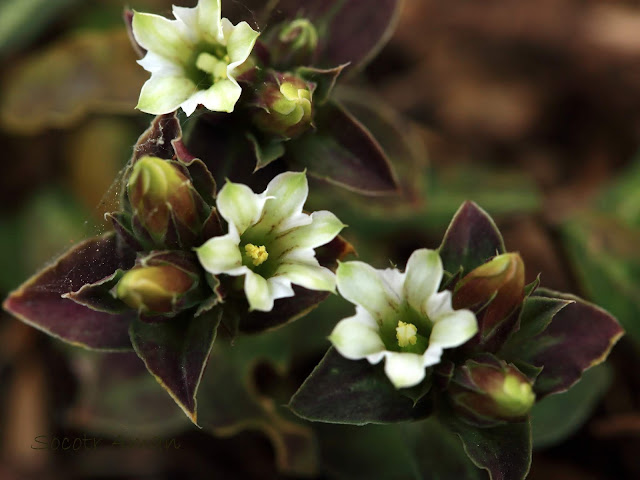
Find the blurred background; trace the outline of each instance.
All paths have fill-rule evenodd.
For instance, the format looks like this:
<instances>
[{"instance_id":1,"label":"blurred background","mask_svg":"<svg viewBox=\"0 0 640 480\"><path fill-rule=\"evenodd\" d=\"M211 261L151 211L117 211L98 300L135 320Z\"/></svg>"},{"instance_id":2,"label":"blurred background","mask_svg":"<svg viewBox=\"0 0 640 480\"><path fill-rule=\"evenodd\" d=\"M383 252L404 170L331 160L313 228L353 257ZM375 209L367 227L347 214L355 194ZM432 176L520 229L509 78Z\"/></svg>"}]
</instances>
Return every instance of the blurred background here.
<instances>
[{"instance_id":1,"label":"blurred background","mask_svg":"<svg viewBox=\"0 0 640 480\"><path fill-rule=\"evenodd\" d=\"M548 398L534 408L534 456L530 479L640 479L640 141L640 2L631 0L452 1L448 0L406 0L394 37L361 74L340 87L335 94L371 130L392 159L404 191L398 198L368 199L322 184L312 185L311 207L333 210L349 226L344 235L356 246L361 259L383 269L390 261L401 266L414 248L437 247L451 217L466 198L475 201L493 216L504 235L507 249L522 253L530 282L540 273L543 286L580 295L612 312L628 332L614 349L607 364L593 369L568 393ZM217 342L199 397L203 429L194 428L133 354L100 354L67 347L0 311L0 479L171 478L422 478L429 479L428 457L418 469L408 469L402 453L408 443L437 453L437 445L451 440L433 424L419 434L410 427L336 427L301 423L282 407L329 346L325 338L337 321L350 313L350 306L333 297L308 316L274 333L238 340L233 347ZM0 11L0 141L3 147L0 181L0 294L3 298L36 271L82 238L104 231L103 213L114 209L119 176L135 142L152 118L133 109L147 73L137 65L122 22L123 0L1 0ZM133 0L128 7L169 15L171 0Z\"/></svg>"}]
</instances>

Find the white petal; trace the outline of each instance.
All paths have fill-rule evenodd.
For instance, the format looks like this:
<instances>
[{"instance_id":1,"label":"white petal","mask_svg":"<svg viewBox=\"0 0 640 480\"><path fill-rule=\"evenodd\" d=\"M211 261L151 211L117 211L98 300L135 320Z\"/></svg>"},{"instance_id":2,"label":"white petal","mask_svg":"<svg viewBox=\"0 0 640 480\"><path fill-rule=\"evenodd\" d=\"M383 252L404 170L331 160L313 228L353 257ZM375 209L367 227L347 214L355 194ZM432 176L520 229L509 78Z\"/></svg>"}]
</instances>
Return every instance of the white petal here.
<instances>
[{"instance_id":1,"label":"white petal","mask_svg":"<svg viewBox=\"0 0 640 480\"><path fill-rule=\"evenodd\" d=\"M400 352L386 352L385 369L386 374L396 388L405 388L417 385L425 378L425 369L422 355Z\"/></svg>"},{"instance_id":2,"label":"white petal","mask_svg":"<svg viewBox=\"0 0 640 480\"><path fill-rule=\"evenodd\" d=\"M188 78L181 76L168 76L166 77L154 75L142 87L138 104L136 108L144 112L157 115L173 112L196 91L195 85Z\"/></svg>"},{"instance_id":3,"label":"white petal","mask_svg":"<svg viewBox=\"0 0 640 480\"><path fill-rule=\"evenodd\" d=\"M386 318L397 315L400 299L390 289L382 278L380 272L367 264L359 261L340 263L337 272L337 286L340 293L347 300L366 309L377 321L381 322Z\"/></svg>"},{"instance_id":4,"label":"white petal","mask_svg":"<svg viewBox=\"0 0 640 480\"><path fill-rule=\"evenodd\" d=\"M187 60L192 52L192 46L188 38L184 37L183 24L178 20L170 20L162 16L146 13L134 12L132 23L132 29L135 40L145 49L171 60L175 63L181 65Z\"/></svg>"},{"instance_id":5,"label":"white petal","mask_svg":"<svg viewBox=\"0 0 640 480\"><path fill-rule=\"evenodd\" d=\"M281 252L298 248L315 248L328 243L336 237L345 226L334 214L328 211L320 211L310 214L310 224L287 230L277 237L277 242L278 248Z\"/></svg>"},{"instance_id":6,"label":"white petal","mask_svg":"<svg viewBox=\"0 0 640 480\"><path fill-rule=\"evenodd\" d=\"M256 226L257 229L264 234L273 234L280 230L279 227L290 218L302 214L302 209L308 194L308 185L305 172L285 172L272 179L265 190L264 195L271 197L265 204L262 216ZM306 221L310 222L310 218Z\"/></svg>"},{"instance_id":7,"label":"white petal","mask_svg":"<svg viewBox=\"0 0 640 480\"><path fill-rule=\"evenodd\" d=\"M227 50L231 63L229 64L228 73L232 71L247 60L252 50L259 35L259 32L254 31L246 22L241 22L234 27L226 40L227 44Z\"/></svg>"},{"instance_id":8,"label":"white petal","mask_svg":"<svg viewBox=\"0 0 640 480\"><path fill-rule=\"evenodd\" d=\"M209 89L200 91L200 97L199 102L211 111L230 113L234 111L234 107L241 95L242 90L235 80L223 79L214 83Z\"/></svg>"},{"instance_id":9,"label":"white petal","mask_svg":"<svg viewBox=\"0 0 640 480\"><path fill-rule=\"evenodd\" d=\"M405 273L393 268L389 268L382 270L378 270L383 280L390 290L394 293L397 298L403 298L403 286L405 282Z\"/></svg>"},{"instance_id":10,"label":"white petal","mask_svg":"<svg viewBox=\"0 0 640 480\"><path fill-rule=\"evenodd\" d=\"M423 359L423 366L428 367L440 363L441 357L444 350L438 345L430 345L427 349L422 355Z\"/></svg>"},{"instance_id":11,"label":"white petal","mask_svg":"<svg viewBox=\"0 0 640 480\"><path fill-rule=\"evenodd\" d=\"M316 260L314 263L283 263L277 269L274 275L286 278L295 284L311 290L326 291L335 292L336 281L335 274L328 269L320 266Z\"/></svg>"},{"instance_id":12,"label":"white petal","mask_svg":"<svg viewBox=\"0 0 640 480\"><path fill-rule=\"evenodd\" d=\"M274 299L268 283L266 279L250 270L247 270L244 285L244 289L249 303L250 311L254 310L265 311L271 311L274 303Z\"/></svg>"},{"instance_id":13,"label":"white petal","mask_svg":"<svg viewBox=\"0 0 640 480\"><path fill-rule=\"evenodd\" d=\"M188 8L173 5L172 11L176 19L184 25L184 29L187 34L189 39L195 44L198 40L198 15L197 8Z\"/></svg>"},{"instance_id":14,"label":"white petal","mask_svg":"<svg viewBox=\"0 0 640 480\"><path fill-rule=\"evenodd\" d=\"M222 45L224 41L221 24L221 7L220 0L199 0L198 4L196 8L198 17L198 28L202 36L210 43L214 42Z\"/></svg>"},{"instance_id":15,"label":"white petal","mask_svg":"<svg viewBox=\"0 0 640 480\"><path fill-rule=\"evenodd\" d=\"M285 278L279 277L271 277L267 280L273 298L276 299L291 297L295 295L295 293L291 285L291 281Z\"/></svg>"},{"instance_id":16,"label":"white petal","mask_svg":"<svg viewBox=\"0 0 640 480\"><path fill-rule=\"evenodd\" d=\"M229 224L233 224L237 230L239 235L242 235L248 227L254 224L260 216L266 199L264 195L260 194L255 194L248 186L227 181L219 193L217 199L218 212Z\"/></svg>"},{"instance_id":17,"label":"white petal","mask_svg":"<svg viewBox=\"0 0 640 480\"><path fill-rule=\"evenodd\" d=\"M158 74L162 77L171 76L184 76L183 70L182 66L152 51L147 51L146 56L136 62L144 68L144 69L153 74Z\"/></svg>"},{"instance_id":18,"label":"white petal","mask_svg":"<svg viewBox=\"0 0 640 480\"><path fill-rule=\"evenodd\" d=\"M454 312L452 305L452 296L451 292L447 290L443 290L443 291L433 295L424 302L423 312L431 319L433 323L437 322L439 318L442 318Z\"/></svg>"},{"instance_id":19,"label":"white petal","mask_svg":"<svg viewBox=\"0 0 640 480\"><path fill-rule=\"evenodd\" d=\"M443 275L443 266L438 251L426 249L415 250L407 262L406 273L406 280L404 284L404 295L410 305L416 310L425 314L425 301L437 292Z\"/></svg>"},{"instance_id":20,"label":"white petal","mask_svg":"<svg viewBox=\"0 0 640 480\"><path fill-rule=\"evenodd\" d=\"M228 235L214 237L206 241L203 245L196 249L197 256L201 264L206 271L215 275L232 271L242 267L242 255L239 246L239 238L234 228Z\"/></svg>"},{"instance_id":21,"label":"white petal","mask_svg":"<svg viewBox=\"0 0 640 480\"><path fill-rule=\"evenodd\" d=\"M462 310L457 310L447 316L437 319L433 327L429 341L429 345L439 346L441 348L452 348L461 345L473 337L478 330L477 321L475 315L469 310L464 309Z\"/></svg>"},{"instance_id":22,"label":"white petal","mask_svg":"<svg viewBox=\"0 0 640 480\"><path fill-rule=\"evenodd\" d=\"M329 337L329 339L338 352L345 358L353 360L357 360L384 352L385 347L378 333L378 327L375 320L363 309L358 307L354 316L341 320L334 328Z\"/></svg>"}]
</instances>

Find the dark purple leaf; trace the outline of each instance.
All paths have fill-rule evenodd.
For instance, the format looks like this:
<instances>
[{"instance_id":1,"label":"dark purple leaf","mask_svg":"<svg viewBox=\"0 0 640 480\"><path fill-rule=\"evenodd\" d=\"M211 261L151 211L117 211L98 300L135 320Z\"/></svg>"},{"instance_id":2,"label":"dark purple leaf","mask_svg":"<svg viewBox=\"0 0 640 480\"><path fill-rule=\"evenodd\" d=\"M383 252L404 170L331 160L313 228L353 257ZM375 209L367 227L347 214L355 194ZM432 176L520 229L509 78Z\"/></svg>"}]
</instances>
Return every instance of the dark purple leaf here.
<instances>
[{"instance_id":1,"label":"dark purple leaf","mask_svg":"<svg viewBox=\"0 0 640 480\"><path fill-rule=\"evenodd\" d=\"M311 20L318 30L319 46L316 65L327 68L346 63L351 63L350 69L354 71L361 67L377 53L391 36L400 12L402 0L378 0L374 2L367 0L281 0L269 11L264 11L265 0L245 0L241 2L229 2L223 6L223 15L235 21L245 20L263 30L274 27L277 23L302 17Z\"/></svg>"},{"instance_id":2,"label":"dark purple leaf","mask_svg":"<svg viewBox=\"0 0 640 480\"><path fill-rule=\"evenodd\" d=\"M110 233L103 236L93 238L75 246L50 265L26 282L6 299L3 305L5 309L26 323L66 342L88 348L110 350L126 350L131 348L128 336L129 324L135 316L135 312L118 315L113 315L88 308L61 296L78 290L84 285L93 283L111 275L118 269L128 270L134 264L135 253L118 242L115 234Z\"/></svg>"},{"instance_id":3,"label":"dark purple leaf","mask_svg":"<svg viewBox=\"0 0 640 480\"><path fill-rule=\"evenodd\" d=\"M227 179L247 185L255 191L263 191L271 179L283 171L285 166L279 161L271 163L255 172L256 164L256 156L250 141L246 137L246 129L249 121L239 111L237 115L206 113L195 120L185 140L188 150L203 161L211 173L217 185L224 185Z\"/></svg>"},{"instance_id":4,"label":"dark purple leaf","mask_svg":"<svg viewBox=\"0 0 640 480\"><path fill-rule=\"evenodd\" d=\"M114 314L118 314L125 313L130 310L129 306L111 294L111 290L117 284L124 274L124 270L118 269L111 275L91 284L85 284L79 290L62 295L63 298L68 298L79 304L87 307L93 310Z\"/></svg>"},{"instance_id":5,"label":"dark purple leaf","mask_svg":"<svg viewBox=\"0 0 640 480\"><path fill-rule=\"evenodd\" d=\"M105 219L111 221L115 231L124 242L132 249L138 251L143 250L143 246L134 234L131 228L131 215L126 212L113 212L105 214Z\"/></svg>"},{"instance_id":6,"label":"dark purple leaf","mask_svg":"<svg viewBox=\"0 0 640 480\"><path fill-rule=\"evenodd\" d=\"M132 322L130 330L131 342L137 354L144 362L149 371L167 391L190 419L197 425L196 394L220 321L220 311L216 309L195 317L192 309L163 323L151 324L136 320Z\"/></svg>"},{"instance_id":7,"label":"dark purple leaf","mask_svg":"<svg viewBox=\"0 0 640 480\"><path fill-rule=\"evenodd\" d=\"M459 436L462 441L466 453L476 466L488 471L490 480L525 480L531 463L531 430L530 421L513 423L487 428L473 426L453 415L441 415L440 420Z\"/></svg>"},{"instance_id":8,"label":"dark purple leaf","mask_svg":"<svg viewBox=\"0 0 640 480\"><path fill-rule=\"evenodd\" d=\"M181 138L182 134L180 125L174 113L170 113L155 117L150 126L139 138L134 148L132 163L144 156L152 156L169 160L174 159L175 153L172 141L177 138Z\"/></svg>"},{"instance_id":9,"label":"dark purple leaf","mask_svg":"<svg viewBox=\"0 0 640 480\"><path fill-rule=\"evenodd\" d=\"M132 24L134 13L132 9L125 8L123 12L123 18L125 25L126 30L133 49L138 56L140 58L144 57L147 51L141 46L138 43L135 39L133 32Z\"/></svg>"},{"instance_id":10,"label":"dark purple leaf","mask_svg":"<svg viewBox=\"0 0 640 480\"><path fill-rule=\"evenodd\" d=\"M299 67L295 73L307 81L312 82L316 85L313 95L313 99L314 105L322 105L328 100L336 83L337 79L347 65L345 64L337 67L326 69L321 69L310 67Z\"/></svg>"},{"instance_id":11,"label":"dark purple leaf","mask_svg":"<svg viewBox=\"0 0 640 480\"><path fill-rule=\"evenodd\" d=\"M289 166L298 169L306 168L310 175L367 195L386 195L398 193L398 187L394 172L384 151L364 126L338 104L330 102L317 110L315 121L316 131L309 131L299 138L288 142L285 158Z\"/></svg>"},{"instance_id":12,"label":"dark purple leaf","mask_svg":"<svg viewBox=\"0 0 640 480\"><path fill-rule=\"evenodd\" d=\"M452 220L446 232L440 248L440 254L446 271L452 274L457 273L461 268L465 274L479 266L495 255L506 253L502 237L491 217L475 203L467 201L459 209Z\"/></svg>"},{"instance_id":13,"label":"dark purple leaf","mask_svg":"<svg viewBox=\"0 0 640 480\"><path fill-rule=\"evenodd\" d=\"M413 401L395 388L386 376L381 365L372 365L366 360L355 361L344 358L332 347L292 398L289 405L294 413L304 419L314 421L360 425L372 423L392 423L413 420L426 417L431 413L430 403L422 400L415 407Z\"/></svg>"},{"instance_id":14,"label":"dark purple leaf","mask_svg":"<svg viewBox=\"0 0 640 480\"><path fill-rule=\"evenodd\" d=\"M604 361L612 348L624 332L614 317L605 311L576 297L538 288L536 295L554 299L559 303L567 300L571 302L554 314L545 330L531 338L520 348L520 359L532 365L543 368L534 385L534 389L539 399L547 395L565 391L580 379L585 370Z\"/></svg>"}]
</instances>

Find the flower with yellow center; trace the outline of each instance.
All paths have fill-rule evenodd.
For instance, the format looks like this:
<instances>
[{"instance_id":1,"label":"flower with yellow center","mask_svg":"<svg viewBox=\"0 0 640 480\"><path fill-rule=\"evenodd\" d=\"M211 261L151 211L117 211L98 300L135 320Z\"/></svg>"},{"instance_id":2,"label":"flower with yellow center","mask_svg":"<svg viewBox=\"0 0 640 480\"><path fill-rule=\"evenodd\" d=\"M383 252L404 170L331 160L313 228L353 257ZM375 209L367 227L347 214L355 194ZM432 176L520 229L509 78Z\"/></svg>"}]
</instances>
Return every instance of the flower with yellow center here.
<instances>
[{"instance_id":1,"label":"flower with yellow center","mask_svg":"<svg viewBox=\"0 0 640 480\"><path fill-rule=\"evenodd\" d=\"M373 365L385 358L385 373L397 389L418 385L425 377L425 369L440 362L443 350L460 346L474 336L478 329L475 314L468 309L453 310L451 303L451 292L447 290L438 291L443 275L443 267L438 251L422 249L414 252L408 260L405 272L394 269L378 270L362 262L348 262L340 264L337 271L337 285L339 293L357 307L355 316L341 320L334 329L329 338L339 353L346 358L356 360L365 358Z\"/></svg>"},{"instance_id":2,"label":"flower with yellow center","mask_svg":"<svg viewBox=\"0 0 640 480\"><path fill-rule=\"evenodd\" d=\"M211 238L196 250L200 262L205 270L214 275L244 276L244 290L251 310L270 311L276 299L293 296L292 283L312 290L335 291L335 274L317 262L314 249L333 240L344 226L335 215L327 211L314 212L310 215L302 212L308 193L308 183L304 172L286 172L275 177L269 184L264 192L257 194L245 185L227 182L218 194L217 203L218 211L228 224L229 233L223 236Z\"/></svg>"},{"instance_id":3,"label":"flower with yellow center","mask_svg":"<svg viewBox=\"0 0 640 480\"><path fill-rule=\"evenodd\" d=\"M143 86L137 108L145 112L158 115L171 112L181 107L187 115L191 115L199 104L213 111L232 112L241 94L241 88L235 79L243 70L259 34L244 21L235 26L225 18L221 18L221 0L200 0L195 8L173 7L174 20L151 14L135 12L132 23L133 36L140 46L147 50L145 57L138 63L153 75Z\"/></svg>"}]
</instances>

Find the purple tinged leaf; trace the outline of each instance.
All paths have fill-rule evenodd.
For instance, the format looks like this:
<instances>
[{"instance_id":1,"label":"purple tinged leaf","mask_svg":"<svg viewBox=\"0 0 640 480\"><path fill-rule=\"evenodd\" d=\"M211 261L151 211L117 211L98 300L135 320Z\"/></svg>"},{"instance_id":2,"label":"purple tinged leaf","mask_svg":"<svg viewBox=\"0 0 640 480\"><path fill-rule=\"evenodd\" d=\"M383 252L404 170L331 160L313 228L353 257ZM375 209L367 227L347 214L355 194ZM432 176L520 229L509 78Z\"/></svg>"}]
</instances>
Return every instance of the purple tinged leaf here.
<instances>
[{"instance_id":1,"label":"purple tinged leaf","mask_svg":"<svg viewBox=\"0 0 640 480\"><path fill-rule=\"evenodd\" d=\"M111 221L115 231L123 242L127 244L132 249L136 251L144 250L143 246L136 237L131 229L131 214L124 212L105 213L105 220Z\"/></svg>"},{"instance_id":2,"label":"purple tinged leaf","mask_svg":"<svg viewBox=\"0 0 640 480\"><path fill-rule=\"evenodd\" d=\"M584 371L604 361L612 348L624 333L623 330L614 317L602 309L573 296L539 288L535 294L556 300L556 304L566 303L552 317L546 328L523 344L519 350L519 356L521 360L535 366L543 368L534 385L534 389L539 399L547 395L565 391L580 379ZM538 331L547 318L538 319Z\"/></svg>"},{"instance_id":3,"label":"purple tinged leaf","mask_svg":"<svg viewBox=\"0 0 640 480\"><path fill-rule=\"evenodd\" d=\"M9 295L3 305L5 309L26 323L46 333L69 343L91 349L112 350L127 350L131 348L128 333L129 324L135 317L135 312L115 315L90 309L62 296L80 290L84 285L97 282L111 275L118 269L128 270L134 263L135 253L119 243L115 234L110 233L103 236L92 238L73 247L59 258L54 263L38 273Z\"/></svg>"},{"instance_id":4,"label":"purple tinged leaf","mask_svg":"<svg viewBox=\"0 0 640 480\"><path fill-rule=\"evenodd\" d=\"M137 354L144 362L149 371L176 402L192 422L197 425L196 395L216 334L220 319L220 310L215 309L195 318L192 309L161 324L149 324L136 319L131 325L130 330L131 342Z\"/></svg>"},{"instance_id":5,"label":"purple tinged leaf","mask_svg":"<svg viewBox=\"0 0 640 480\"><path fill-rule=\"evenodd\" d=\"M176 154L172 141L181 138L182 134L180 125L175 113L171 113L155 117L150 126L138 139L134 148L132 163L145 156L150 156L168 160L172 160Z\"/></svg>"},{"instance_id":6,"label":"purple tinged leaf","mask_svg":"<svg viewBox=\"0 0 640 480\"><path fill-rule=\"evenodd\" d=\"M136 54L140 59L145 56L147 51L143 47L139 45L135 38L133 34L133 29L132 25L134 13L132 9L125 8L123 12L123 18L125 25L126 30L133 49Z\"/></svg>"},{"instance_id":7,"label":"purple tinged leaf","mask_svg":"<svg viewBox=\"0 0 640 480\"><path fill-rule=\"evenodd\" d=\"M336 103L330 102L318 109L315 120L316 131L310 131L299 138L288 142L285 158L290 166L296 169L306 168L310 175L366 195L389 195L398 193L398 184L388 158L380 146L367 129L342 107Z\"/></svg>"},{"instance_id":8,"label":"purple tinged leaf","mask_svg":"<svg viewBox=\"0 0 640 480\"><path fill-rule=\"evenodd\" d=\"M365 360L356 361L343 358L332 346L325 356L291 399L289 406L294 413L302 418L312 421L358 425L373 423L392 423L413 420L426 417L431 413L430 403L422 400L416 406L412 400L393 387L383 371L381 365L371 365Z\"/></svg>"},{"instance_id":9,"label":"purple tinged leaf","mask_svg":"<svg viewBox=\"0 0 640 480\"><path fill-rule=\"evenodd\" d=\"M275 301L273 310L267 312L253 311L247 314L240 316L238 326L240 332L247 333L255 333L280 327L306 315L328 297L329 292L309 290L299 286L293 285L295 296L281 299Z\"/></svg>"},{"instance_id":10,"label":"purple tinged leaf","mask_svg":"<svg viewBox=\"0 0 640 480\"><path fill-rule=\"evenodd\" d=\"M110 290L117 284L124 274L124 270L118 269L111 275L91 284L85 284L79 290L62 295L63 298L68 298L79 304L87 307L93 310L114 314L118 314L125 313L131 310L125 303L111 294Z\"/></svg>"},{"instance_id":11,"label":"purple tinged leaf","mask_svg":"<svg viewBox=\"0 0 640 480\"><path fill-rule=\"evenodd\" d=\"M466 273L483 264L492 257L505 252L504 242L500 233L490 216L475 203L467 201L460 208L454 216L446 232L440 248L440 254L445 270L454 275L461 269Z\"/></svg>"},{"instance_id":12,"label":"purple tinged leaf","mask_svg":"<svg viewBox=\"0 0 640 480\"><path fill-rule=\"evenodd\" d=\"M354 73L375 56L392 35L402 7L402 0L377 0L374 5L368 0L327 0L320 2L316 0L283 0L268 3L263 0L244 0L241 5L228 4L224 5L223 15L235 21L245 20L254 25L257 20L258 28L265 29L283 21L305 18L311 20L318 32L319 41L316 66L324 68L351 62L350 73ZM263 8L266 2L270 10ZM255 16L254 11L260 12Z\"/></svg>"},{"instance_id":13,"label":"purple tinged leaf","mask_svg":"<svg viewBox=\"0 0 640 480\"><path fill-rule=\"evenodd\" d=\"M488 471L490 480L525 480L531 464L531 427L529 421L508 424L486 428L474 426L467 423L452 414L440 416L440 420L459 436L462 441L466 453L476 466Z\"/></svg>"},{"instance_id":14,"label":"purple tinged leaf","mask_svg":"<svg viewBox=\"0 0 640 480\"><path fill-rule=\"evenodd\" d=\"M250 133L247 133L247 138L254 153L256 158L256 164L254 172L268 165L272 162L282 157L285 152L285 147L282 139L276 138L261 142L256 136Z\"/></svg>"},{"instance_id":15,"label":"purple tinged leaf","mask_svg":"<svg viewBox=\"0 0 640 480\"><path fill-rule=\"evenodd\" d=\"M313 99L314 105L322 105L328 100L335 86L337 79L348 64L344 64L333 68L322 69L311 67L301 67L296 69L295 73L307 81L312 82L316 85L313 95Z\"/></svg>"}]
</instances>

